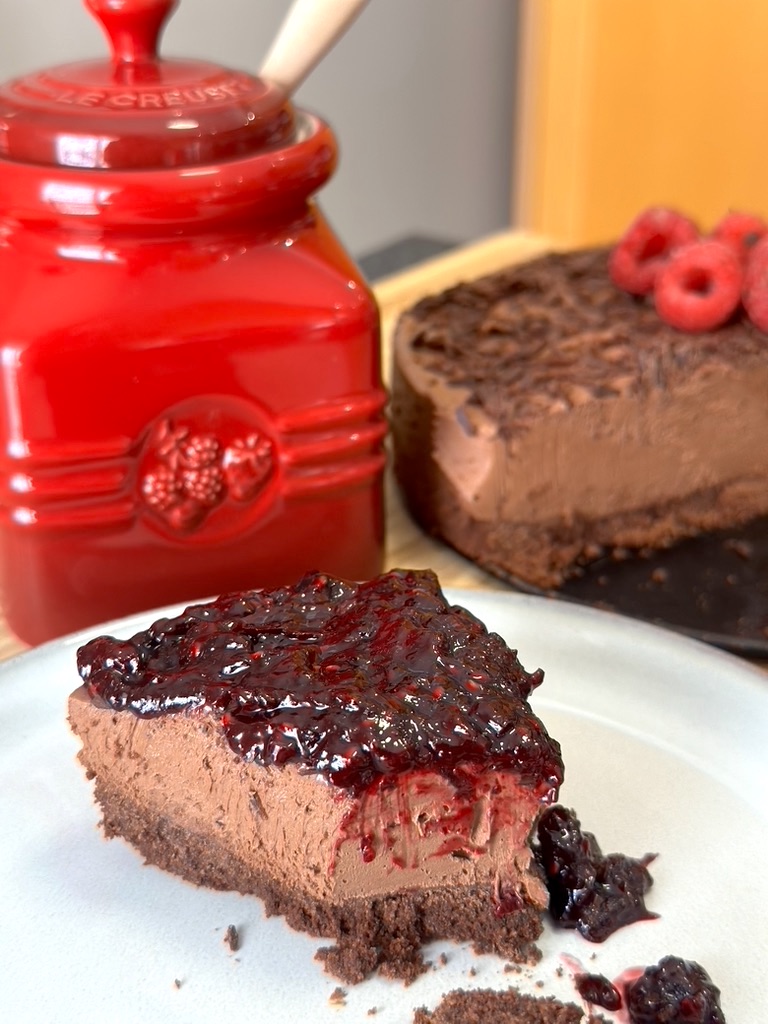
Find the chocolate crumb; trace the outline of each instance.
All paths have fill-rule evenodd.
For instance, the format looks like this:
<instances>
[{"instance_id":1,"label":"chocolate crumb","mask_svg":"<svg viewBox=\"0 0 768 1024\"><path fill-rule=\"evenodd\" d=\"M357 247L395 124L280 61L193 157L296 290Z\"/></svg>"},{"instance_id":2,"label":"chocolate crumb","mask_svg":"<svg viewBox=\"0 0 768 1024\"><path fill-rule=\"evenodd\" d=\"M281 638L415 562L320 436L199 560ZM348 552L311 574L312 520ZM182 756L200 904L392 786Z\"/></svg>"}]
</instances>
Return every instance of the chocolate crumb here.
<instances>
[{"instance_id":1,"label":"chocolate crumb","mask_svg":"<svg viewBox=\"0 0 768 1024\"><path fill-rule=\"evenodd\" d=\"M551 997L523 995L513 988L503 991L478 989L470 991L460 989L449 992L435 1009L430 1011L423 1007L417 1010L413 1019L413 1024L501 1024L578 1024L583 1021L583 1011L572 1003L564 1004Z\"/></svg>"},{"instance_id":2,"label":"chocolate crumb","mask_svg":"<svg viewBox=\"0 0 768 1024\"><path fill-rule=\"evenodd\" d=\"M330 995L329 1002L333 1005L339 1005L341 1006L346 1005L346 997L347 993L345 989L337 986Z\"/></svg>"},{"instance_id":3,"label":"chocolate crumb","mask_svg":"<svg viewBox=\"0 0 768 1024\"><path fill-rule=\"evenodd\" d=\"M473 977L477 975L477 971L475 967L471 967L468 972L469 976Z\"/></svg>"},{"instance_id":4,"label":"chocolate crumb","mask_svg":"<svg viewBox=\"0 0 768 1024\"><path fill-rule=\"evenodd\" d=\"M445 952L441 952L439 956L439 961L441 965L445 966L448 962L448 958Z\"/></svg>"},{"instance_id":5,"label":"chocolate crumb","mask_svg":"<svg viewBox=\"0 0 768 1024\"><path fill-rule=\"evenodd\" d=\"M182 980L177 978L175 979L174 980L174 985L176 989L180 989L182 985Z\"/></svg>"},{"instance_id":6,"label":"chocolate crumb","mask_svg":"<svg viewBox=\"0 0 768 1024\"><path fill-rule=\"evenodd\" d=\"M231 923L227 928L223 940L231 952L236 952L240 947L240 938L238 930L236 926Z\"/></svg>"},{"instance_id":7,"label":"chocolate crumb","mask_svg":"<svg viewBox=\"0 0 768 1024\"><path fill-rule=\"evenodd\" d=\"M747 541L741 540L734 538L729 538L724 543L725 550L733 553L744 560L749 560L752 556L754 552L753 546Z\"/></svg>"},{"instance_id":8,"label":"chocolate crumb","mask_svg":"<svg viewBox=\"0 0 768 1024\"><path fill-rule=\"evenodd\" d=\"M367 1012L367 1016L373 1016L377 1014L378 1012L378 1008L376 1007L370 1007Z\"/></svg>"}]
</instances>

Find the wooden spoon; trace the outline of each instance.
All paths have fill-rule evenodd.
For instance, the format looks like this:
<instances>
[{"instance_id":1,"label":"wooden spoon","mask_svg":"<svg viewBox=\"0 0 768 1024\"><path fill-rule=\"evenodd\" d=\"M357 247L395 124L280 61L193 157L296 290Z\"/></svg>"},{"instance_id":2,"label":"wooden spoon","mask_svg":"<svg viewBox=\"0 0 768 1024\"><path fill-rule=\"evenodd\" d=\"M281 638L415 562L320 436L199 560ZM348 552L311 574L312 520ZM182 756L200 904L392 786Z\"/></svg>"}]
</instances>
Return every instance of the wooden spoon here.
<instances>
[{"instance_id":1,"label":"wooden spoon","mask_svg":"<svg viewBox=\"0 0 768 1024\"><path fill-rule=\"evenodd\" d=\"M276 83L291 95L332 47L362 10L369 0L294 0L269 51L260 71L260 77Z\"/></svg>"}]
</instances>

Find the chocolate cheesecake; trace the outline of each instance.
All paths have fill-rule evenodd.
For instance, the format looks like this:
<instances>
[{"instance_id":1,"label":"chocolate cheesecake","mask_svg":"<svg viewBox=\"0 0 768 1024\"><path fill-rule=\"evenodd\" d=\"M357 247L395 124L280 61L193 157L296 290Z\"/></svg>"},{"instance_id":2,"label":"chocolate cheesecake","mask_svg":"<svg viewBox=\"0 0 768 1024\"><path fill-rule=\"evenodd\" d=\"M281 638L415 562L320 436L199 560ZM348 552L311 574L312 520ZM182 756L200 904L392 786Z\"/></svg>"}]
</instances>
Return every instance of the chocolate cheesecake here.
<instances>
[{"instance_id":1,"label":"chocolate cheesecake","mask_svg":"<svg viewBox=\"0 0 768 1024\"><path fill-rule=\"evenodd\" d=\"M588 562L612 552L666 548L687 537L744 524L768 511L768 338L741 313L716 330L687 334L662 322L651 303L620 291L608 277L608 247L545 256L424 299L402 317L395 334L391 416L397 477L412 514L423 527L493 573L540 588L556 588Z\"/></svg>"},{"instance_id":2,"label":"chocolate cheesecake","mask_svg":"<svg viewBox=\"0 0 768 1024\"><path fill-rule=\"evenodd\" d=\"M200 885L256 894L294 927L335 941L322 955L329 970L346 981L358 981L374 970L410 980L423 969L420 946L433 938L457 939L517 961L533 959L549 895L528 843L539 811L555 801L564 772L558 746L532 711L527 698L544 676L524 670L513 651L466 610L448 604L433 573L398 571L356 585L311 573L294 587L230 595L157 622L129 639L97 637L77 652L82 685L69 699L70 724L82 743L80 759L94 782L106 836L125 836L148 861Z\"/></svg>"}]
</instances>

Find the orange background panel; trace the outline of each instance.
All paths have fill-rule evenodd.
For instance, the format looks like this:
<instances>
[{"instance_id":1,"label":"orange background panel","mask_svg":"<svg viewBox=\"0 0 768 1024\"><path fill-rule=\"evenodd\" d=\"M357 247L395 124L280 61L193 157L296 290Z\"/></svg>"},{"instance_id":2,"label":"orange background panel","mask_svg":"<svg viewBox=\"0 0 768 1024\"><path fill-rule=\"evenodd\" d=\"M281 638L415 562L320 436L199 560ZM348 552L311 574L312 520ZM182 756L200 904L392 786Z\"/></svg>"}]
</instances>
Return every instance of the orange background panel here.
<instances>
[{"instance_id":1,"label":"orange background panel","mask_svg":"<svg viewBox=\"0 0 768 1024\"><path fill-rule=\"evenodd\" d=\"M658 203L676 206L710 227L730 208L768 215L768 3L764 0L524 0L512 223L572 246L614 239L642 207Z\"/></svg>"}]
</instances>

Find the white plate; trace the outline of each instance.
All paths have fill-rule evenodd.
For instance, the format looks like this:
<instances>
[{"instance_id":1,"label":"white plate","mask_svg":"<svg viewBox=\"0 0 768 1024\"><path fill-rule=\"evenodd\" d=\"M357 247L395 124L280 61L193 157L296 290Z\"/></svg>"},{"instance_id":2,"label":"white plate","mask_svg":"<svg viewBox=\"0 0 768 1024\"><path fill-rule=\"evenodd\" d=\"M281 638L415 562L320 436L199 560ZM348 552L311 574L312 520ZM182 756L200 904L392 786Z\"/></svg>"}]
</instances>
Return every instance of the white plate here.
<instances>
[{"instance_id":1,"label":"white plate","mask_svg":"<svg viewBox=\"0 0 768 1024\"><path fill-rule=\"evenodd\" d=\"M344 1008L328 1003L336 984L312 958L320 942L290 931L280 919L264 919L258 899L199 890L142 862L123 841L105 842L96 826L99 817L65 722L66 698L77 683L75 648L96 631L43 646L0 667L0 1020L30 1024L249 1021L256 1023L409 1024L415 1006L434 1006L450 988L516 985L531 992L577 1000L568 972L556 974L563 953L576 957L589 969L614 977L631 965L654 963L669 952L701 962L719 986L728 1024L766 1024L765 970L768 959L768 678L732 657L654 627L577 606L517 595L452 591L449 597L469 608L516 647L526 668L544 667L547 678L532 703L562 744L568 774L561 801L577 809L584 827L595 832L605 852L659 852L649 904L662 918L623 929L602 945L589 944L573 933L546 928L542 963L519 974L505 973L501 960L446 943L434 948L449 958L409 987L374 979L348 991ZM113 623L106 631L126 636L150 623L154 612ZM233 955L222 940L230 923L242 932L242 948Z\"/></svg>"}]
</instances>

